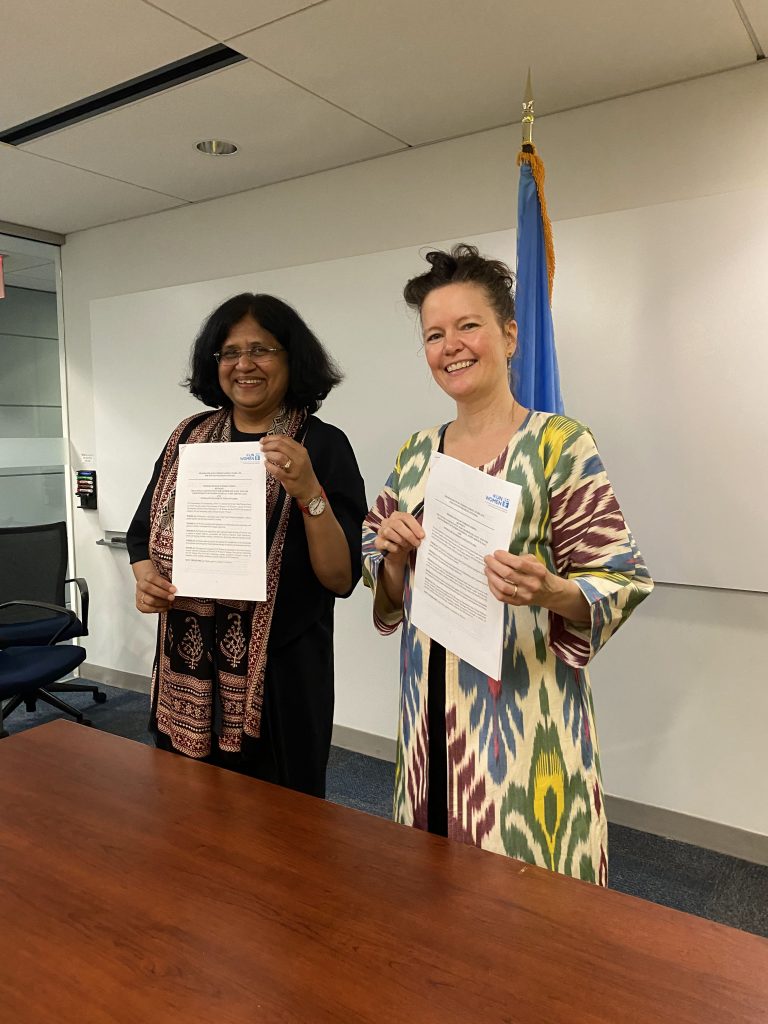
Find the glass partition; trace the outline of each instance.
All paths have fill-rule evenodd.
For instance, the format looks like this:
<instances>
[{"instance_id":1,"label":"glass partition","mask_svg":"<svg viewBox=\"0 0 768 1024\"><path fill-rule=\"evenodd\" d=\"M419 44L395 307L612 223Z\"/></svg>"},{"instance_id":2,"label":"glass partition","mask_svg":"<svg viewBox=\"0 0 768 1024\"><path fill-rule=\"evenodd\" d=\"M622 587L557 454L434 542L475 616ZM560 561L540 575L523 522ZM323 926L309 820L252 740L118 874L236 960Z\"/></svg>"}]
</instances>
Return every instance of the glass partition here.
<instances>
[{"instance_id":1,"label":"glass partition","mask_svg":"<svg viewBox=\"0 0 768 1024\"><path fill-rule=\"evenodd\" d=\"M0 299L0 527L30 525L69 520L66 467L65 420L63 413L63 347L60 336L59 273L59 247L0 234L0 252L3 256L5 297Z\"/></svg>"}]
</instances>

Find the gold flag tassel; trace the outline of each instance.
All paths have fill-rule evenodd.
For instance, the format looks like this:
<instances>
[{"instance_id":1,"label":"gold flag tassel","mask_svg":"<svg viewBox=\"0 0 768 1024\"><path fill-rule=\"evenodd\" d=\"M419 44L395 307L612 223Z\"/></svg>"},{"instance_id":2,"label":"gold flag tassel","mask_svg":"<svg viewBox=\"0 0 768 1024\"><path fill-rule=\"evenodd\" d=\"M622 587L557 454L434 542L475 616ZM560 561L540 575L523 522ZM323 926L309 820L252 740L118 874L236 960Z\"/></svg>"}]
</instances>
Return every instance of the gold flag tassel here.
<instances>
[{"instance_id":1,"label":"gold flag tassel","mask_svg":"<svg viewBox=\"0 0 768 1024\"><path fill-rule=\"evenodd\" d=\"M551 306L555 268L555 258L551 223L548 213L544 191L545 168L543 162L536 152L535 146L532 141L525 143L517 158L518 167L524 162L530 165L537 190L541 211L543 231L547 266L549 299Z\"/></svg>"}]
</instances>

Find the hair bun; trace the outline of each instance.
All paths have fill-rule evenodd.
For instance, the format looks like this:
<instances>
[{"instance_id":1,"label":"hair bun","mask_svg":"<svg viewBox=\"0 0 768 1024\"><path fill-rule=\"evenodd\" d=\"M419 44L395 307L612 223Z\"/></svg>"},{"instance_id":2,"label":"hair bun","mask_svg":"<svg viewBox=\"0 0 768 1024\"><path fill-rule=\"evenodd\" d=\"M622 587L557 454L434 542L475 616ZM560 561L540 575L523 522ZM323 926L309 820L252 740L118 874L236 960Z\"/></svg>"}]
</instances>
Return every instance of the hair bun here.
<instances>
[{"instance_id":1,"label":"hair bun","mask_svg":"<svg viewBox=\"0 0 768 1024\"><path fill-rule=\"evenodd\" d=\"M426 260L437 274L448 276L452 275L456 271L457 262L456 258L450 253L439 250L434 250L427 253L425 257Z\"/></svg>"},{"instance_id":2,"label":"hair bun","mask_svg":"<svg viewBox=\"0 0 768 1024\"><path fill-rule=\"evenodd\" d=\"M500 323L513 319L515 314L514 300L515 282L514 275L507 265L500 261L482 257L477 247L467 243L458 243L449 251L431 250L424 257L432 269L409 280L404 289L405 302L412 308L420 310L425 298L432 290L454 283L465 283L474 284L484 288Z\"/></svg>"}]
</instances>

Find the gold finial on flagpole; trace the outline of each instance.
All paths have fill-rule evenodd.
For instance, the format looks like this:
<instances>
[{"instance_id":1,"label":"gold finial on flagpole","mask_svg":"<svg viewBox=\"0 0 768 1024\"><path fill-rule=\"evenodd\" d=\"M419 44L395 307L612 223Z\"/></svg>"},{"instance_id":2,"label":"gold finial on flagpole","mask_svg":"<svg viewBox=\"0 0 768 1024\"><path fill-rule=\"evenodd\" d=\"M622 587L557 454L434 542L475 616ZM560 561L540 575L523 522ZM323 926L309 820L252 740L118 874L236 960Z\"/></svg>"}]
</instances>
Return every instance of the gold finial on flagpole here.
<instances>
[{"instance_id":1,"label":"gold finial on flagpole","mask_svg":"<svg viewBox=\"0 0 768 1024\"><path fill-rule=\"evenodd\" d=\"M529 66L524 99L522 106L522 146L517 158L517 166L528 165L536 185L540 207L547 263L550 302L551 302L555 263L551 226L544 194L544 165L536 150L533 140L532 130L535 118L534 109L534 101L531 80L531 71Z\"/></svg>"},{"instance_id":2,"label":"gold finial on flagpole","mask_svg":"<svg viewBox=\"0 0 768 1024\"><path fill-rule=\"evenodd\" d=\"M535 118L534 109L534 100L532 91L531 76L531 70L529 66L528 70L525 94L522 106L522 141L523 151L526 151L526 147L533 147L532 129Z\"/></svg>"}]
</instances>

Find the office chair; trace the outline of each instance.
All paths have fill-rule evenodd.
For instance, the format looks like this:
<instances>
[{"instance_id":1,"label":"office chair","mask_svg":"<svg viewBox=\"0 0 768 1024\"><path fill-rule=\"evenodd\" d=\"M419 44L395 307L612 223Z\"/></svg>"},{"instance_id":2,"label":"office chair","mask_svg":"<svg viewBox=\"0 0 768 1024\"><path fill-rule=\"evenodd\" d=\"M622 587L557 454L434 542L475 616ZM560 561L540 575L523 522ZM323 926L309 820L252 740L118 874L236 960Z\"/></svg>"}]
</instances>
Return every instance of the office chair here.
<instances>
[{"instance_id":1,"label":"office chair","mask_svg":"<svg viewBox=\"0 0 768 1024\"><path fill-rule=\"evenodd\" d=\"M66 640L88 635L89 591L83 578L66 579L67 553L66 523L58 523L0 529L0 649L38 646L49 647ZM108 697L93 684L49 681L46 693L91 693L95 702L103 703ZM65 588L66 584L75 584L79 590L82 619L65 607ZM28 710L34 710L34 701L27 701ZM68 713L77 713L67 704Z\"/></svg>"},{"instance_id":2,"label":"office chair","mask_svg":"<svg viewBox=\"0 0 768 1024\"><path fill-rule=\"evenodd\" d=\"M33 711L39 699L59 710L71 715L81 724L91 724L79 710L61 699L52 692L57 681L82 663L86 655L85 649L75 645L57 645L53 642L47 645L35 644L4 647L0 652L0 739L9 735L4 727L5 720L23 701L28 711ZM69 620L64 624L73 627L73 622L77 617L74 612L65 608L41 602L26 602L28 609L34 608L37 612L46 611ZM18 607L23 602L0 603L0 614L11 604Z\"/></svg>"}]
</instances>

